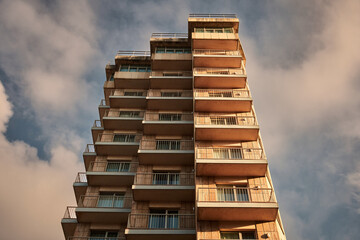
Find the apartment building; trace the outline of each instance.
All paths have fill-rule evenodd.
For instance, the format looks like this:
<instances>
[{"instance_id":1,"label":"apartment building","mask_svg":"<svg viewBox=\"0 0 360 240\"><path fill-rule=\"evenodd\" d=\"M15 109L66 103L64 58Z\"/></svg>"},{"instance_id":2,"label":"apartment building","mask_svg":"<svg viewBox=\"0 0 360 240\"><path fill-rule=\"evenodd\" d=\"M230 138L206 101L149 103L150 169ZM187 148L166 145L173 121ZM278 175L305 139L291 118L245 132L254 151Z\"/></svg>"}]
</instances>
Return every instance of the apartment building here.
<instances>
[{"instance_id":1,"label":"apartment building","mask_svg":"<svg viewBox=\"0 0 360 240\"><path fill-rule=\"evenodd\" d=\"M65 239L78 240L120 239L135 240L155 240L262 239L285 240L285 235L262 141L245 70L246 60L238 34L239 20L234 14L190 14L188 21L188 33L153 33L150 39L150 51L119 51L115 58L115 63L106 65L106 80L104 86L104 97L99 106L99 120L95 120L92 130L93 143L87 145L83 155L86 172L78 174L73 185L77 206L67 207L62 223Z\"/></svg>"}]
</instances>

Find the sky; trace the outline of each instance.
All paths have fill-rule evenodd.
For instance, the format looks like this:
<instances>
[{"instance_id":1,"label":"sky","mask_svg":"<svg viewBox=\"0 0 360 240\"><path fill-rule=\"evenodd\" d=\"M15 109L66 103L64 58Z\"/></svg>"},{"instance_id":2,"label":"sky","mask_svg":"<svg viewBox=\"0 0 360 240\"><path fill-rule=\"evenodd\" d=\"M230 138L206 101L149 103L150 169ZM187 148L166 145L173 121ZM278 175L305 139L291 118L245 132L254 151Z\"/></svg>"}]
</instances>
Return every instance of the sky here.
<instances>
[{"instance_id":1,"label":"sky","mask_svg":"<svg viewBox=\"0 0 360 240\"><path fill-rule=\"evenodd\" d=\"M108 0L76 1L0 0L0 191L0 239L64 239L60 223L67 205L74 206L76 201L71 187L77 172L84 171L82 153L87 143L91 142L91 124L99 118L97 107L103 95L102 87L105 79L104 65L113 60L117 50L149 50L150 35L154 32L186 32L188 13L236 13L240 20L239 33L247 60L248 79L264 143L286 233L289 240L356 239L360 234L360 28L360 0L310 0L306 1L290 0L227 0L221 1L201 0L197 1L185 0L112 1Z\"/></svg>"}]
</instances>

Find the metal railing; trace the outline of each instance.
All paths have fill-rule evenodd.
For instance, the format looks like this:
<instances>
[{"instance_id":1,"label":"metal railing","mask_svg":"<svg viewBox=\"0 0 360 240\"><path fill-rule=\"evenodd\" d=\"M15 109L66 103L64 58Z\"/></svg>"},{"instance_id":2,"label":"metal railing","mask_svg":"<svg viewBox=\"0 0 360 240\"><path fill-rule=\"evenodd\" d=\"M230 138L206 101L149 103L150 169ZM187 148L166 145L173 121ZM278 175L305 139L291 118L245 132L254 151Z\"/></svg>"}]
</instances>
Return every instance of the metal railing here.
<instances>
[{"instance_id":1,"label":"metal railing","mask_svg":"<svg viewBox=\"0 0 360 240\"><path fill-rule=\"evenodd\" d=\"M221 50L203 49L195 49L194 51L193 49L193 54L196 55L219 55L236 56L241 56L241 55L240 51Z\"/></svg>"},{"instance_id":2,"label":"metal railing","mask_svg":"<svg viewBox=\"0 0 360 240\"><path fill-rule=\"evenodd\" d=\"M157 90L153 89L148 91L148 97L162 97L166 98L177 97L192 97L193 95L193 91L191 90L185 90L179 91L175 90L171 91L171 90L166 91L162 90Z\"/></svg>"},{"instance_id":3,"label":"metal railing","mask_svg":"<svg viewBox=\"0 0 360 240\"><path fill-rule=\"evenodd\" d=\"M147 91L146 90L140 91L142 90L126 90L120 89L116 89L111 91L111 96L118 96L135 97L143 97L147 95Z\"/></svg>"},{"instance_id":4,"label":"metal railing","mask_svg":"<svg viewBox=\"0 0 360 240\"><path fill-rule=\"evenodd\" d=\"M101 133L98 135L97 142L111 142L128 143L139 142L142 136L141 134L121 133Z\"/></svg>"},{"instance_id":5,"label":"metal railing","mask_svg":"<svg viewBox=\"0 0 360 240\"><path fill-rule=\"evenodd\" d=\"M99 106L109 106L106 102L106 100L105 99L101 99Z\"/></svg>"},{"instance_id":6,"label":"metal railing","mask_svg":"<svg viewBox=\"0 0 360 240\"><path fill-rule=\"evenodd\" d=\"M149 51L125 51L119 50L117 53L117 55L122 56L150 56L151 52Z\"/></svg>"},{"instance_id":7,"label":"metal railing","mask_svg":"<svg viewBox=\"0 0 360 240\"><path fill-rule=\"evenodd\" d=\"M151 38L161 38L159 39L168 38L172 38L183 39L188 38L188 34L186 33L152 33Z\"/></svg>"},{"instance_id":8,"label":"metal railing","mask_svg":"<svg viewBox=\"0 0 360 240\"><path fill-rule=\"evenodd\" d=\"M172 122L187 121L193 121L193 113L158 113L146 112L145 114L145 118L143 118L147 121L168 121Z\"/></svg>"},{"instance_id":9,"label":"metal railing","mask_svg":"<svg viewBox=\"0 0 360 240\"><path fill-rule=\"evenodd\" d=\"M197 147L196 150L196 158L199 159L221 159L238 160L257 159L265 159L264 152L262 148L232 148L220 147L222 148L214 147Z\"/></svg>"},{"instance_id":10,"label":"metal railing","mask_svg":"<svg viewBox=\"0 0 360 240\"><path fill-rule=\"evenodd\" d=\"M76 207L74 206L67 206L66 211L65 209L64 217L62 218L67 219L75 219L77 218L76 216L76 212L75 214Z\"/></svg>"},{"instance_id":11,"label":"metal railing","mask_svg":"<svg viewBox=\"0 0 360 240\"><path fill-rule=\"evenodd\" d=\"M250 97L250 93L249 90L245 89L194 89L194 93L195 97L199 97L216 98L239 98Z\"/></svg>"},{"instance_id":12,"label":"metal railing","mask_svg":"<svg viewBox=\"0 0 360 240\"><path fill-rule=\"evenodd\" d=\"M192 72L190 71L165 71L167 72L161 71L152 71L150 75L152 77L181 77L185 76L187 77L192 76Z\"/></svg>"},{"instance_id":13,"label":"metal railing","mask_svg":"<svg viewBox=\"0 0 360 240\"><path fill-rule=\"evenodd\" d=\"M86 174L85 172L79 172L76 177L75 182L76 183L87 183L87 179Z\"/></svg>"},{"instance_id":14,"label":"metal railing","mask_svg":"<svg viewBox=\"0 0 360 240\"><path fill-rule=\"evenodd\" d=\"M243 69L239 68L194 68L194 74L200 74L217 75L244 75L245 73Z\"/></svg>"},{"instance_id":15,"label":"metal railing","mask_svg":"<svg viewBox=\"0 0 360 240\"><path fill-rule=\"evenodd\" d=\"M260 203L271 202L276 202L274 196L273 189L269 188L262 188L256 187L252 188L246 187L217 187L215 188L198 188L198 201L201 202L256 202Z\"/></svg>"},{"instance_id":16,"label":"metal railing","mask_svg":"<svg viewBox=\"0 0 360 240\"><path fill-rule=\"evenodd\" d=\"M96 208L131 208L132 202L132 198L128 197L125 197L121 195L112 194L114 195L84 195L80 196L79 207Z\"/></svg>"},{"instance_id":17,"label":"metal railing","mask_svg":"<svg viewBox=\"0 0 360 240\"><path fill-rule=\"evenodd\" d=\"M202 125L225 125L230 126L228 125L237 126L256 126L257 124L256 120L254 116L241 116L221 115L199 115L195 116L195 124Z\"/></svg>"},{"instance_id":18,"label":"metal railing","mask_svg":"<svg viewBox=\"0 0 360 240\"><path fill-rule=\"evenodd\" d=\"M236 14L189 14L189 17L192 18L237 18Z\"/></svg>"},{"instance_id":19,"label":"metal railing","mask_svg":"<svg viewBox=\"0 0 360 240\"><path fill-rule=\"evenodd\" d=\"M114 161L113 161L100 161L96 162L91 162L89 167L88 171L99 172L136 172L136 171L138 164L137 162Z\"/></svg>"},{"instance_id":20,"label":"metal railing","mask_svg":"<svg viewBox=\"0 0 360 240\"><path fill-rule=\"evenodd\" d=\"M125 240L125 237L70 237L68 238L66 239L68 240Z\"/></svg>"},{"instance_id":21,"label":"metal railing","mask_svg":"<svg viewBox=\"0 0 360 240\"><path fill-rule=\"evenodd\" d=\"M194 173L180 173L168 172L166 173L137 173L135 179L134 184L137 185L170 185L189 186L193 186L194 184Z\"/></svg>"},{"instance_id":22,"label":"metal railing","mask_svg":"<svg viewBox=\"0 0 360 240\"><path fill-rule=\"evenodd\" d=\"M127 228L134 229L195 229L195 214L149 214L129 214L128 223Z\"/></svg>"},{"instance_id":23,"label":"metal railing","mask_svg":"<svg viewBox=\"0 0 360 240\"><path fill-rule=\"evenodd\" d=\"M136 110L132 111L126 110L120 110L110 109L105 111L104 117L109 117L124 118L128 119L129 118L143 118L144 116L144 111Z\"/></svg>"},{"instance_id":24,"label":"metal railing","mask_svg":"<svg viewBox=\"0 0 360 240\"><path fill-rule=\"evenodd\" d=\"M93 126L91 127L96 128L102 128L103 127L101 121L99 120L95 120Z\"/></svg>"},{"instance_id":25,"label":"metal railing","mask_svg":"<svg viewBox=\"0 0 360 240\"><path fill-rule=\"evenodd\" d=\"M193 140L141 140L139 149L142 150L157 150L162 151L166 150L171 151L192 150L194 149L194 144Z\"/></svg>"},{"instance_id":26,"label":"metal railing","mask_svg":"<svg viewBox=\"0 0 360 240\"><path fill-rule=\"evenodd\" d=\"M87 144L85 149L84 152L85 153L95 153L95 149L94 144Z\"/></svg>"}]
</instances>

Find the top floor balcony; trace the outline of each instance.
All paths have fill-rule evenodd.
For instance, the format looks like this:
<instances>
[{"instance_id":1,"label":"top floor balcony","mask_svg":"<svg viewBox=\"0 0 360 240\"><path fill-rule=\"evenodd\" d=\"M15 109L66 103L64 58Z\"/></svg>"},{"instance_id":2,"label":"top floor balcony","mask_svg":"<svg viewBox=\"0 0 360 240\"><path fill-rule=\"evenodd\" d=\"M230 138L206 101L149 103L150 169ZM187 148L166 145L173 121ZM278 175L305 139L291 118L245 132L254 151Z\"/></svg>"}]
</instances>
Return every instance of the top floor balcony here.
<instances>
[{"instance_id":1,"label":"top floor balcony","mask_svg":"<svg viewBox=\"0 0 360 240\"><path fill-rule=\"evenodd\" d=\"M150 83L150 88L153 89L192 89L192 71L152 71L149 79Z\"/></svg>"},{"instance_id":2,"label":"top floor balcony","mask_svg":"<svg viewBox=\"0 0 360 240\"><path fill-rule=\"evenodd\" d=\"M197 49L193 50L193 66L196 67L207 67L230 68L241 68L242 66L242 53L238 50L232 51L234 50L225 50L205 49Z\"/></svg>"},{"instance_id":3,"label":"top floor balcony","mask_svg":"<svg viewBox=\"0 0 360 240\"><path fill-rule=\"evenodd\" d=\"M155 41L159 41L164 42L164 41L171 42L179 42L179 41L183 42L187 42L188 40L188 34L186 33L152 33L150 40L151 42Z\"/></svg>"},{"instance_id":4,"label":"top floor balcony","mask_svg":"<svg viewBox=\"0 0 360 240\"><path fill-rule=\"evenodd\" d=\"M117 53L116 57L115 55L115 65L118 66L121 64L126 63L136 62L139 63L149 62L150 58L150 51L124 51L120 50Z\"/></svg>"}]
</instances>

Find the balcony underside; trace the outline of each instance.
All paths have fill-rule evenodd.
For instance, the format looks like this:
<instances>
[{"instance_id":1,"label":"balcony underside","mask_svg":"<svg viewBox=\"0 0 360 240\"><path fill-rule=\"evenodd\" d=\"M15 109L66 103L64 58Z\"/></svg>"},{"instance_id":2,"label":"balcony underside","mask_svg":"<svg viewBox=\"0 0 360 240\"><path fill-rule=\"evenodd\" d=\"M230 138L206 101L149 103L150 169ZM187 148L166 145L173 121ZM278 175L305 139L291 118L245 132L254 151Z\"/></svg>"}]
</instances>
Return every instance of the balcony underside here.
<instances>
[{"instance_id":1,"label":"balcony underside","mask_svg":"<svg viewBox=\"0 0 360 240\"><path fill-rule=\"evenodd\" d=\"M183 150L179 151L161 150L139 150L138 152L139 164L152 165L193 165L194 163L194 150Z\"/></svg>"},{"instance_id":2,"label":"balcony underside","mask_svg":"<svg viewBox=\"0 0 360 240\"><path fill-rule=\"evenodd\" d=\"M111 224L109 223L118 224L123 223L123 224L127 222L128 216L131 211L131 209L126 209L104 208L83 208L78 207L77 209L76 207L76 213L78 221L82 223L98 223Z\"/></svg>"},{"instance_id":3,"label":"balcony underside","mask_svg":"<svg viewBox=\"0 0 360 240\"><path fill-rule=\"evenodd\" d=\"M77 219L62 219L61 223L63 231L65 238L66 239L67 239L72 236L73 236L77 225L78 224Z\"/></svg>"},{"instance_id":4,"label":"balcony underside","mask_svg":"<svg viewBox=\"0 0 360 240\"><path fill-rule=\"evenodd\" d=\"M142 130L143 127L142 122L143 118L129 118L109 117L103 117L103 120L104 128L108 130Z\"/></svg>"},{"instance_id":5,"label":"balcony underside","mask_svg":"<svg viewBox=\"0 0 360 240\"><path fill-rule=\"evenodd\" d=\"M126 79L120 78L122 79L115 79L115 88L122 89L148 89L149 87L149 79L134 79L136 78L130 79Z\"/></svg>"},{"instance_id":6,"label":"balcony underside","mask_svg":"<svg viewBox=\"0 0 360 240\"><path fill-rule=\"evenodd\" d=\"M133 185L132 187L133 193L133 197L135 201L193 201L195 198L195 186L182 186L164 185L160 186L148 185Z\"/></svg>"},{"instance_id":7,"label":"balcony underside","mask_svg":"<svg viewBox=\"0 0 360 240\"><path fill-rule=\"evenodd\" d=\"M144 96L137 97L129 96L110 96L109 99L110 103L110 107L115 108L145 108L146 104L146 97Z\"/></svg>"},{"instance_id":8,"label":"balcony underside","mask_svg":"<svg viewBox=\"0 0 360 240\"><path fill-rule=\"evenodd\" d=\"M153 135L192 135L193 133L193 122L191 121L181 121L177 122L169 121L145 121L143 122L144 130L144 134Z\"/></svg>"},{"instance_id":9,"label":"balcony underside","mask_svg":"<svg viewBox=\"0 0 360 240\"><path fill-rule=\"evenodd\" d=\"M164 230L160 229L125 229L126 239L129 240L169 240L167 239L176 240L195 240L196 238L196 229L190 230L168 229Z\"/></svg>"},{"instance_id":10,"label":"balcony underside","mask_svg":"<svg viewBox=\"0 0 360 240\"><path fill-rule=\"evenodd\" d=\"M152 76L154 77L150 77L150 88L153 89L192 89L192 77L180 77L174 76L176 77L166 76L161 77L156 76Z\"/></svg>"},{"instance_id":11,"label":"balcony underside","mask_svg":"<svg viewBox=\"0 0 360 240\"><path fill-rule=\"evenodd\" d=\"M198 220L219 221L273 221L276 219L278 210L278 203L261 203L239 202L197 202L198 209Z\"/></svg>"},{"instance_id":12,"label":"balcony underside","mask_svg":"<svg viewBox=\"0 0 360 240\"><path fill-rule=\"evenodd\" d=\"M201 74L194 74L194 87L197 88L222 88L226 89L235 88L245 88L246 84L246 79L247 79L246 75L221 75Z\"/></svg>"},{"instance_id":13,"label":"balcony underside","mask_svg":"<svg viewBox=\"0 0 360 240\"><path fill-rule=\"evenodd\" d=\"M263 159L259 159L243 160L245 159L237 160L233 160L225 159L227 160L211 159L196 159L196 171L198 176L258 176L264 176L266 172L267 168L267 160Z\"/></svg>"},{"instance_id":14,"label":"balcony underside","mask_svg":"<svg viewBox=\"0 0 360 240\"><path fill-rule=\"evenodd\" d=\"M147 109L152 110L162 110L183 111L192 111L193 105L193 98L191 97L168 98L165 97L147 97Z\"/></svg>"},{"instance_id":15,"label":"balcony underside","mask_svg":"<svg viewBox=\"0 0 360 240\"><path fill-rule=\"evenodd\" d=\"M137 175L133 172L87 172L86 174L89 185L102 186L129 186L133 184L135 175Z\"/></svg>"},{"instance_id":16,"label":"balcony underside","mask_svg":"<svg viewBox=\"0 0 360 240\"><path fill-rule=\"evenodd\" d=\"M195 111L204 112L247 112L251 111L252 102L252 98L230 98L226 99L212 98L206 98L196 97L195 100Z\"/></svg>"},{"instance_id":17,"label":"balcony underside","mask_svg":"<svg viewBox=\"0 0 360 240\"><path fill-rule=\"evenodd\" d=\"M212 49L219 50L217 49L226 50L238 50L238 39L234 37L233 39L211 39L197 38L193 38L192 41L192 49Z\"/></svg>"},{"instance_id":18,"label":"balcony underside","mask_svg":"<svg viewBox=\"0 0 360 240\"><path fill-rule=\"evenodd\" d=\"M75 194L75 198L78 200L80 197L81 196L85 195L87 187L88 187L88 183L86 182L75 182L73 185L74 192Z\"/></svg>"},{"instance_id":19,"label":"balcony underside","mask_svg":"<svg viewBox=\"0 0 360 240\"><path fill-rule=\"evenodd\" d=\"M202 140L225 141L253 141L257 140L259 131L259 126L232 126L234 125L226 126L221 126L217 125L213 126L205 125L195 125L195 136L196 140Z\"/></svg>"},{"instance_id":20,"label":"balcony underside","mask_svg":"<svg viewBox=\"0 0 360 240\"><path fill-rule=\"evenodd\" d=\"M130 155L128 156L136 155L137 151L139 147L139 143L137 142L132 143L114 142L95 142L95 149L98 155Z\"/></svg>"},{"instance_id":21,"label":"balcony underside","mask_svg":"<svg viewBox=\"0 0 360 240\"><path fill-rule=\"evenodd\" d=\"M94 162L96 157L96 153L94 152L85 152L83 153L83 157L85 168L86 169L88 169L91 162Z\"/></svg>"},{"instance_id":22,"label":"balcony underside","mask_svg":"<svg viewBox=\"0 0 360 240\"><path fill-rule=\"evenodd\" d=\"M240 68L241 66L242 57L241 56L237 56L217 55L194 55L193 58L193 66L196 67L205 67L226 68Z\"/></svg>"}]
</instances>

